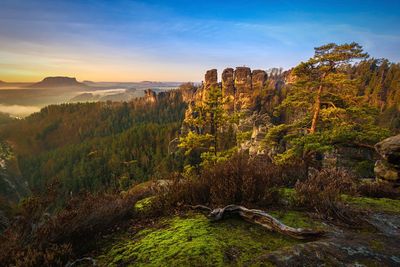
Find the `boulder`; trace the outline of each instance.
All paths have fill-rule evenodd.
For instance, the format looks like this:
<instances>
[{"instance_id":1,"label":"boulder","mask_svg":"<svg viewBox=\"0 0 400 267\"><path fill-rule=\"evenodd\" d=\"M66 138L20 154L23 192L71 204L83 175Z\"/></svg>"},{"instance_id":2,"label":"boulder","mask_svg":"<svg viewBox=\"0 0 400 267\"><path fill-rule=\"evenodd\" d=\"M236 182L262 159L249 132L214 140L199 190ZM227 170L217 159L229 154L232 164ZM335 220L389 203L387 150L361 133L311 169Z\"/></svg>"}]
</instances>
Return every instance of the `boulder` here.
<instances>
[{"instance_id":1,"label":"boulder","mask_svg":"<svg viewBox=\"0 0 400 267\"><path fill-rule=\"evenodd\" d=\"M395 167L400 168L400 133L399 135L393 136L383 140L375 145L375 148L378 153L382 156L382 158Z\"/></svg>"},{"instance_id":2,"label":"boulder","mask_svg":"<svg viewBox=\"0 0 400 267\"><path fill-rule=\"evenodd\" d=\"M400 177L399 174L399 170L394 168L384 161L383 160L380 160L376 161L374 169L375 174L379 179L392 182L396 182L399 181Z\"/></svg>"},{"instance_id":3,"label":"boulder","mask_svg":"<svg viewBox=\"0 0 400 267\"><path fill-rule=\"evenodd\" d=\"M400 182L400 135L396 135L383 140L375 145L376 152L383 158L377 161L375 165L374 171L377 178L380 179L398 183Z\"/></svg>"}]
</instances>

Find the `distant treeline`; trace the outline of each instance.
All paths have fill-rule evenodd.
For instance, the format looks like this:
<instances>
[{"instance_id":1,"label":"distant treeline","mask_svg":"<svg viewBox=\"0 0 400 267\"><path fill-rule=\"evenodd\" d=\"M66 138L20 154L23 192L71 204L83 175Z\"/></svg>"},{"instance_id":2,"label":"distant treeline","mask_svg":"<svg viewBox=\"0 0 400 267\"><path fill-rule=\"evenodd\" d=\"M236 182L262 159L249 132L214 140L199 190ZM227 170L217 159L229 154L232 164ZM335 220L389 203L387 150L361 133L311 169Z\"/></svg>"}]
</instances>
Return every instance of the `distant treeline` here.
<instances>
[{"instance_id":1,"label":"distant treeline","mask_svg":"<svg viewBox=\"0 0 400 267\"><path fill-rule=\"evenodd\" d=\"M148 179L153 176L163 175L181 167L178 160L173 159L174 155L168 153L168 148L170 141L177 137L183 118L186 106L180 94L172 93L167 93L155 103L149 103L144 99L140 99L127 103L118 102L66 104L49 106L23 120L14 122L2 130L3 137L13 145L17 156L19 169L22 176L28 182L31 189L40 191L44 189L46 184L55 181L60 183L64 193L70 194L84 190L95 192L106 189L124 189L134 183Z\"/></svg>"}]
</instances>

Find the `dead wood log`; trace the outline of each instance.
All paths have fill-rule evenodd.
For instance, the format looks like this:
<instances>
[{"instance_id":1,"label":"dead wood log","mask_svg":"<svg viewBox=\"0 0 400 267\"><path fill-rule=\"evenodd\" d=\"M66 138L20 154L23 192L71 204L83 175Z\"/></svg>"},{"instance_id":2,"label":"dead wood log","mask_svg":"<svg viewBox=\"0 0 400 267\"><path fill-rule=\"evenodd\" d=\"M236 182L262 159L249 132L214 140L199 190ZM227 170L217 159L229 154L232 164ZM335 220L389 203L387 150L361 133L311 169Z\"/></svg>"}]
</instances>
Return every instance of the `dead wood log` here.
<instances>
[{"instance_id":1,"label":"dead wood log","mask_svg":"<svg viewBox=\"0 0 400 267\"><path fill-rule=\"evenodd\" d=\"M223 208L217 208L213 210L209 213L207 217L212 221L218 221L223 219L229 215L239 215L243 219L249 222L257 224L271 231L279 232L280 233L294 238L304 240L309 239L313 239L324 236L325 232L320 230L315 230L299 228L294 228L286 225L277 219L265 212L260 210L252 209L248 209L242 206L234 205L229 205ZM197 206L192 206L192 208L197 209L206 210L207 207L199 205Z\"/></svg>"}]
</instances>

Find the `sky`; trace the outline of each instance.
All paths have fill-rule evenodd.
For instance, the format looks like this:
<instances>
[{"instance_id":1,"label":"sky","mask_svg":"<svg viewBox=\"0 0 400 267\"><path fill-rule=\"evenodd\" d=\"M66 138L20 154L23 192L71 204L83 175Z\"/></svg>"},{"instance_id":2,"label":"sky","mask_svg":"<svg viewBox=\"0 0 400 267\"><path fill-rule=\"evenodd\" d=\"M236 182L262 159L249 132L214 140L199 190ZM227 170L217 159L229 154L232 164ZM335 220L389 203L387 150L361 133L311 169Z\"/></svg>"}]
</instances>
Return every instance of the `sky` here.
<instances>
[{"instance_id":1,"label":"sky","mask_svg":"<svg viewBox=\"0 0 400 267\"><path fill-rule=\"evenodd\" d=\"M79 80L106 81L201 81L207 69L216 68L221 72L225 67L247 66L253 69L266 69L274 67L290 68L307 59L313 55L313 48L331 42L342 43L356 41L374 58L386 58L394 62L400 62L400 1L395 0L331 1L290 1L270 0L258 1L176 0L154 1L108 0L0 0L0 80L11 82L19 81L28 82L38 81L47 76L66 76L75 77Z\"/></svg>"}]
</instances>

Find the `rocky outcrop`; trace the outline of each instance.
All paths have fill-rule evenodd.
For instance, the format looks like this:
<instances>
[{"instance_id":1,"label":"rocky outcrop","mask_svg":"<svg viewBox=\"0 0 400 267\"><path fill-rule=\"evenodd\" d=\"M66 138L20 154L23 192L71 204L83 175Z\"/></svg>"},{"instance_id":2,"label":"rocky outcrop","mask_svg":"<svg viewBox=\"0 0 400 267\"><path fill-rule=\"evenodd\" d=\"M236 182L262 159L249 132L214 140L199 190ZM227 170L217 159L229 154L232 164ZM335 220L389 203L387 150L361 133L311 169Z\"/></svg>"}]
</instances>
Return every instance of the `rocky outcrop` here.
<instances>
[{"instance_id":1,"label":"rocky outcrop","mask_svg":"<svg viewBox=\"0 0 400 267\"><path fill-rule=\"evenodd\" d=\"M380 179L389 181L397 183L400 183L400 135L396 135L383 140L375 145L376 152L383 158L376 162L374 170L377 178Z\"/></svg>"},{"instance_id":2,"label":"rocky outcrop","mask_svg":"<svg viewBox=\"0 0 400 267\"><path fill-rule=\"evenodd\" d=\"M197 92L198 88L192 83L185 83L180 85L179 90L182 96L182 100L187 103L193 102L195 100L195 96Z\"/></svg>"},{"instance_id":3,"label":"rocky outcrop","mask_svg":"<svg viewBox=\"0 0 400 267\"><path fill-rule=\"evenodd\" d=\"M208 70L205 75L205 83L204 85L206 90L210 89L212 86L216 86L218 83L218 77L217 70L215 69L210 69L212 70Z\"/></svg>"},{"instance_id":4,"label":"rocky outcrop","mask_svg":"<svg viewBox=\"0 0 400 267\"><path fill-rule=\"evenodd\" d=\"M222 74L222 92L224 96L234 96L236 91L235 88L234 73L234 69L232 68L225 68Z\"/></svg>"},{"instance_id":5,"label":"rocky outcrop","mask_svg":"<svg viewBox=\"0 0 400 267\"><path fill-rule=\"evenodd\" d=\"M147 103L153 103L157 102L157 95L155 91L154 93L154 91L150 89L146 89L144 92L145 94L144 98Z\"/></svg>"},{"instance_id":6,"label":"rocky outcrop","mask_svg":"<svg viewBox=\"0 0 400 267\"><path fill-rule=\"evenodd\" d=\"M252 94L252 79L251 72L250 68L246 67L237 67L234 74L234 82L236 90L236 106L238 110L247 110L251 108L252 98L251 100Z\"/></svg>"},{"instance_id":7,"label":"rocky outcrop","mask_svg":"<svg viewBox=\"0 0 400 267\"><path fill-rule=\"evenodd\" d=\"M234 72L233 68L228 68L223 71L222 76L222 92L224 100L225 109L231 112L235 110L235 97L236 93L234 77Z\"/></svg>"},{"instance_id":8,"label":"rocky outcrop","mask_svg":"<svg viewBox=\"0 0 400 267\"><path fill-rule=\"evenodd\" d=\"M236 90L238 94L250 93L251 92L252 84L252 79L251 72L250 68L246 67L237 67L234 74L234 79Z\"/></svg>"},{"instance_id":9,"label":"rocky outcrop","mask_svg":"<svg viewBox=\"0 0 400 267\"><path fill-rule=\"evenodd\" d=\"M268 77L267 73L263 70L253 70L252 75L252 83L253 95L257 95L261 93L261 90L265 87Z\"/></svg>"},{"instance_id":10,"label":"rocky outcrop","mask_svg":"<svg viewBox=\"0 0 400 267\"><path fill-rule=\"evenodd\" d=\"M189 103L193 101L195 105L199 105L203 102L207 100L210 89L216 87L220 89L223 95L224 107L228 112L241 111L243 112L248 111L250 115L255 109L260 110L261 99L260 99L261 91L267 87L269 81L267 72L263 70L252 70L247 67L237 67L236 69L230 68L224 69L221 76L221 83L218 82L218 74L216 69L212 69L207 71L204 77L204 81L200 87L196 89L190 88L186 88L182 93L185 102ZM273 79L274 86L275 86L276 81Z\"/></svg>"},{"instance_id":11,"label":"rocky outcrop","mask_svg":"<svg viewBox=\"0 0 400 267\"><path fill-rule=\"evenodd\" d=\"M242 113L241 118L238 123L232 123L232 129L239 135L243 137L239 145L242 150L247 150L251 154L266 154L265 149L263 147L262 142L269 128L272 124L270 115L261 108L261 105L269 105L271 101L267 99L268 102L262 102L262 91L267 89L268 83L268 75L266 71L262 70L252 70L247 67L237 67L236 69L230 68L224 69L221 76L221 83L218 83L218 75L216 69L211 69L206 72L202 86L195 90L186 91L184 96L185 102L189 104L185 114L185 121L190 121L197 116L196 107L201 106L207 99L210 89L215 86L221 91L225 110L230 114L237 112ZM280 75L276 74L272 83L273 91L280 81ZM182 128L182 132L186 132L190 127L184 123ZM208 129L189 129L197 132L207 132Z\"/></svg>"},{"instance_id":12,"label":"rocky outcrop","mask_svg":"<svg viewBox=\"0 0 400 267\"><path fill-rule=\"evenodd\" d=\"M263 155L267 154L266 149L263 144L263 141L267 133L269 128L272 126L271 119L266 113L262 114L254 113L250 116L248 116L240 120L238 128L238 133L242 135L244 139L240 145L241 150L248 151L252 155Z\"/></svg>"},{"instance_id":13,"label":"rocky outcrop","mask_svg":"<svg viewBox=\"0 0 400 267\"><path fill-rule=\"evenodd\" d=\"M202 90L201 91L201 100L204 101L202 102L207 101L209 92L212 87L218 86L218 77L217 70L215 69L211 69L206 72Z\"/></svg>"}]
</instances>

